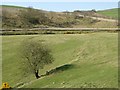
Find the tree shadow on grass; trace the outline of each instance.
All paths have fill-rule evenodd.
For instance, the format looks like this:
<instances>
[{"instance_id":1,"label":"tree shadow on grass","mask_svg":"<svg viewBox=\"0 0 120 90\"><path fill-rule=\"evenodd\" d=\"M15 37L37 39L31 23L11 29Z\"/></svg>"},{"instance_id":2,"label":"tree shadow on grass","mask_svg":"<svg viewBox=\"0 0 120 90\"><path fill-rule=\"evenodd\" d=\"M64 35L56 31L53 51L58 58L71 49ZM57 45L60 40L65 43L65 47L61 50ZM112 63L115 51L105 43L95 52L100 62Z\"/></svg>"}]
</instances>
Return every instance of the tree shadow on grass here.
<instances>
[{"instance_id":1,"label":"tree shadow on grass","mask_svg":"<svg viewBox=\"0 0 120 90\"><path fill-rule=\"evenodd\" d=\"M75 65L73 64L64 64L64 65L57 67L48 71L45 71L47 72L43 75L41 75L39 79L42 77L43 77L53 74L62 72L70 69L74 68ZM26 83L22 82L20 83L19 83L15 86L13 87L16 88L21 86L25 86L23 85Z\"/></svg>"},{"instance_id":2,"label":"tree shadow on grass","mask_svg":"<svg viewBox=\"0 0 120 90\"><path fill-rule=\"evenodd\" d=\"M40 76L45 76L57 73L70 69L71 69L75 66L72 64L64 64L64 65L57 67L54 69L49 70L51 71L46 71L46 74Z\"/></svg>"}]
</instances>

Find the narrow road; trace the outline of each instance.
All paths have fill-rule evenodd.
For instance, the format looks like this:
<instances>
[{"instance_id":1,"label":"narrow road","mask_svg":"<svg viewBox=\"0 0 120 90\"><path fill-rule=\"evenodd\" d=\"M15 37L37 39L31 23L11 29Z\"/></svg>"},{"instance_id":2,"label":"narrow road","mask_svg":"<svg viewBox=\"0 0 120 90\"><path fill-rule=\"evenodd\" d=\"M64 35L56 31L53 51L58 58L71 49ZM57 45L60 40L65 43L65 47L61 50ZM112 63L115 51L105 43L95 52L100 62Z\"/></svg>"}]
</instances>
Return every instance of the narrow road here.
<instances>
[{"instance_id":1,"label":"narrow road","mask_svg":"<svg viewBox=\"0 0 120 90\"><path fill-rule=\"evenodd\" d=\"M113 19L109 19L97 17L85 16L87 17L98 20L111 22L118 22L118 20Z\"/></svg>"},{"instance_id":2,"label":"narrow road","mask_svg":"<svg viewBox=\"0 0 120 90\"><path fill-rule=\"evenodd\" d=\"M38 28L24 29L17 29L19 28L13 29L0 29L0 32L9 31L25 31L23 30L28 31L34 31L45 30L58 31L56 30L67 31L73 30L78 31L100 31L98 30L103 31L109 31L116 30L120 30L120 28L56 28L52 27L54 28Z\"/></svg>"},{"instance_id":3,"label":"narrow road","mask_svg":"<svg viewBox=\"0 0 120 90\"><path fill-rule=\"evenodd\" d=\"M107 30L120 30L120 28L34 28L32 29L28 29L31 30L87 30L85 31L90 30L104 30L102 31Z\"/></svg>"}]
</instances>

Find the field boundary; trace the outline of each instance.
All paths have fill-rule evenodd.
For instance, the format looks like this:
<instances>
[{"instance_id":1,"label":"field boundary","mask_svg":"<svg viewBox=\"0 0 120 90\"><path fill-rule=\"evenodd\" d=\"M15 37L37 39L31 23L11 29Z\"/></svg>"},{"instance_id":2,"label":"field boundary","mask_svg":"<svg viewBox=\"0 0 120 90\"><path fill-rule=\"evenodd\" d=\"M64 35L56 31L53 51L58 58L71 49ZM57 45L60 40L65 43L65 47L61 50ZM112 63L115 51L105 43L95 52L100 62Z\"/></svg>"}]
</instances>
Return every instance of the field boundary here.
<instances>
[{"instance_id":1,"label":"field boundary","mask_svg":"<svg viewBox=\"0 0 120 90\"><path fill-rule=\"evenodd\" d=\"M0 31L0 35L26 35L41 34L78 34L85 33L100 32L116 32L120 31L120 28L33 28L31 29L0 29L1 33Z\"/></svg>"},{"instance_id":2,"label":"field boundary","mask_svg":"<svg viewBox=\"0 0 120 90\"><path fill-rule=\"evenodd\" d=\"M103 30L101 31L109 30L107 31L112 30L120 30L120 28L36 28L26 29L28 28L22 29L17 28L15 29L0 29L0 31L24 31L22 30L31 31L35 30L33 31L38 30L64 30L62 31L67 30L78 30L85 31L92 30L90 31L97 30Z\"/></svg>"}]
</instances>

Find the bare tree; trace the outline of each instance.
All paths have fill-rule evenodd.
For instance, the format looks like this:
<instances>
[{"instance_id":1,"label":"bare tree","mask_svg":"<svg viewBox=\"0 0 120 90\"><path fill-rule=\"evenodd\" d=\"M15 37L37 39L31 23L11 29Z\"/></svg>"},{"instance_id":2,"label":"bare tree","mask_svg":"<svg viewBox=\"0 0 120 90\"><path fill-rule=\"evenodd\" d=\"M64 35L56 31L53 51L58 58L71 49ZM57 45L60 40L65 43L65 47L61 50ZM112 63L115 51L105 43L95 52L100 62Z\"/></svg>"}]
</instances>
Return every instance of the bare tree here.
<instances>
[{"instance_id":1,"label":"bare tree","mask_svg":"<svg viewBox=\"0 0 120 90\"><path fill-rule=\"evenodd\" d=\"M28 71L25 72L29 72L27 73L32 72L38 80L39 77L40 79L39 70L39 69L43 69L44 66L53 62L53 58L51 52L43 43L39 41L40 42L36 41L35 41L31 39L29 40L25 40L22 44L22 54L24 62L24 69Z\"/></svg>"}]
</instances>

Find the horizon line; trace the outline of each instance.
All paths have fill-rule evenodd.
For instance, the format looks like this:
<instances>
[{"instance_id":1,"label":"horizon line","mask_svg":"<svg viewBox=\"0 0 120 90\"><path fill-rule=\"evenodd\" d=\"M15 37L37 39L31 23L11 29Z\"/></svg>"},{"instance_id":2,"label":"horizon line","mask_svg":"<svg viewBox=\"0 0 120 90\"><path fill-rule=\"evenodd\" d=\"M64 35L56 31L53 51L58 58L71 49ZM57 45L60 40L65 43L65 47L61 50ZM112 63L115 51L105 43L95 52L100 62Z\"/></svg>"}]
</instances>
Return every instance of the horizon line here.
<instances>
[{"instance_id":1,"label":"horizon line","mask_svg":"<svg viewBox=\"0 0 120 90\"><path fill-rule=\"evenodd\" d=\"M28 6L16 5L11 5L4 4L0 5L1 6L9 6L13 7L11 6L16 7L27 8L32 7L30 8L41 10L47 11L60 12L64 12L66 11L70 12L68 11L72 12L77 10L84 11L89 11L93 10L100 11L105 10L116 9L120 8L120 7L111 8L105 9L94 9L96 8L90 9L80 9L68 10L57 11L55 10L50 10L39 8L37 8L33 6Z\"/></svg>"}]
</instances>

